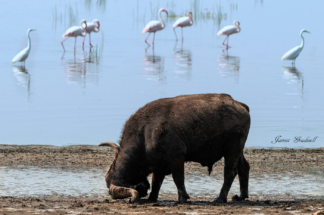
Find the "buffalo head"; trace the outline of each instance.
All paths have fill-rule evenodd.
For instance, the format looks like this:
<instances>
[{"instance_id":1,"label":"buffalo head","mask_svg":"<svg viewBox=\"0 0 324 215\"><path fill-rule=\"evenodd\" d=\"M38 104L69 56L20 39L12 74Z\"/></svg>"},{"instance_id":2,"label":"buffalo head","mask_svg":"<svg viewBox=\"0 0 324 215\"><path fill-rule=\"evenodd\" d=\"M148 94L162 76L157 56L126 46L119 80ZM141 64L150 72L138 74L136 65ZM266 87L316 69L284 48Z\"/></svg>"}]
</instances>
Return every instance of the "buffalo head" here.
<instances>
[{"instance_id":1,"label":"buffalo head","mask_svg":"<svg viewBox=\"0 0 324 215\"><path fill-rule=\"evenodd\" d=\"M109 190L109 193L113 199L121 199L131 197L129 202L134 202L138 200L139 198L147 196L147 192L150 187L150 185L147 179L146 178L141 181L134 181L129 182L127 175L126 176L122 174L120 174L120 171L116 170L116 164L118 156L120 149L115 143L111 142L104 142L99 144L99 146L107 146L112 148L114 152L114 159L112 163L108 168L106 172L105 177L106 183ZM124 170L124 167L119 168Z\"/></svg>"}]
</instances>

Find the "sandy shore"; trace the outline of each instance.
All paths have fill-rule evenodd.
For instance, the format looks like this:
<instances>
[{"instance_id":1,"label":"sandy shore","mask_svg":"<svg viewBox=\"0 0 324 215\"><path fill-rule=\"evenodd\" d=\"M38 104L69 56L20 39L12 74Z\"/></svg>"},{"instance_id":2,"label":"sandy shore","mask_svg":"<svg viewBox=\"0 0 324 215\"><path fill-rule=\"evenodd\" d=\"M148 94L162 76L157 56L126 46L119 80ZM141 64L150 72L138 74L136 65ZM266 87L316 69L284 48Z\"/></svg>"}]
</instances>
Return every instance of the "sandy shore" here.
<instances>
[{"instance_id":1,"label":"sandy shore","mask_svg":"<svg viewBox=\"0 0 324 215\"><path fill-rule=\"evenodd\" d=\"M113 153L109 148L93 146L73 146L65 147L43 146L26 146L0 145L0 170L1 174L0 185L0 214L15 214L38 213L44 214L73 213L89 214L98 213L143 213L154 214L158 213L239 214L311 214L324 209L324 166L324 148L314 149L257 149L251 148L245 149L245 156L251 166L250 200L242 202L232 202L230 196L238 192L238 181L234 181L227 203L214 205L210 203L218 193L223 181L223 160L215 164L211 176L207 176L207 168L195 163L187 162L186 167L186 184L191 200L186 204L176 204L177 196L170 177L163 183L158 203L149 203L144 199L134 204L128 204L126 200L113 200L109 197L103 176L107 167L113 160ZM91 182L95 185L88 186Z\"/></svg>"}]
</instances>

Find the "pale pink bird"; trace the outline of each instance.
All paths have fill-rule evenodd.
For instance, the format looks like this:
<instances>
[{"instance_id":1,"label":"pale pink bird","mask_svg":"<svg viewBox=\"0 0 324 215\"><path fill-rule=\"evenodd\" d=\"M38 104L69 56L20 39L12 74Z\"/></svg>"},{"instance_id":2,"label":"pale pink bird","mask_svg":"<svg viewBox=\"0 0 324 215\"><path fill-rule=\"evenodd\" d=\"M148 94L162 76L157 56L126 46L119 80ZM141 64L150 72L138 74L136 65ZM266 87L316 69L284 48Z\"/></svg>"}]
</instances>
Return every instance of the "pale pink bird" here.
<instances>
[{"instance_id":1,"label":"pale pink bird","mask_svg":"<svg viewBox=\"0 0 324 215\"><path fill-rule=\"evenodd\" d=\"M175 30L176 27L181 27L182 39L183 41L183 27L191 26L193 23L192 16L192 12L189 11L187 15L187 17L182 17L177 20L173 25L173 29L176 37L176 40L178 40Z\"/></svg>"},{"instance_id":2,"label":"pale pink bird","mask_svg":"<svg viewBox=\"0 0 324 215\"><path fill-rule=\"evenodd\" d=\"M95 19L91 22L87 22L86 34L87 32L89 35L89 43L92 48L91 40L91 36L90 38L91 32L95 32L95 33L99 32L100 28L99 30L100 26L100 23L98 19ZM84 45L84 40L83 42L83 47ZM86 38L86 35L85 36Z\"/></svg>"},{"instance_id":3,"label":"pale pink bird","mask_svg":"<svg viewBox=\"0 0 324 215\"><path fill-rule=\"evenodd\" d=\"M240 22L235 20L233 25L226 26L220 30L217 34L218 35L227 35L227 37L225 39L223 43L224 46L225 44L226 39L227 41L227 45L226 43L227 49L229 48L228 44L229 36L232 34L239 33L241 30L240 26Z\"/></svg>"},{"instance_id":4,"label":"pale pink bird","mask_svg":"<svg viewBox=\"0 0 324 215\"><path fill-rule=\"evenodd\" d=\"M161 8L159 11L159 17L161 21L162 22L158 21L150 21L145 27L142 31L142 33L149 32L149 34L145 40L145 42L149 45L147 42L148 37L149 37L152 32L154 33L153 40L152 44L154 44L154 40L156 31L158 31L164 29L165 25L161 17L161 13L162 11L168 14L168 13L165 9Z\"/></svg>"},{"instance_id":5,"label":"pale pink bird","mask_svg":"<svg viewBox=\"0 0 324 215\"><path fill-rule=\"evenodd\" d=\"M85 37L86 34L87 24L86 20L82 19L84 20L81 20L80 26L74 26L69 28L63 35L63 37L68 37L61 42L61 43L64 50L65 52L65 49L63 43L66 40L71 37L75 37L75 44L74 49L76 49L76 37L79 36ZM85 25L85 27L82 26L83 22ZM83 42L84 44L84 41Z\"/></svg>"}]
</instances>

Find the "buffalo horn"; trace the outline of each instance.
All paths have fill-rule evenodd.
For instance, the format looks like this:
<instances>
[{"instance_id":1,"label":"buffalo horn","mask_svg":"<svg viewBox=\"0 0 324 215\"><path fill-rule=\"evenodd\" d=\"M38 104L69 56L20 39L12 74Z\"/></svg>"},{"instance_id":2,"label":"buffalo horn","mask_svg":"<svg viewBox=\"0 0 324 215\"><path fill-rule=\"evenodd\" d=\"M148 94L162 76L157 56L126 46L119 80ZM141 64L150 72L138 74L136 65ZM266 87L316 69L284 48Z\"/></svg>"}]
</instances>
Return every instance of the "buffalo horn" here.
<instances>
[{"instance_id":1,"label":"buffalo horn","mask_svg":"<svg viewBox=\"0 0 324 215\"><path fill-rule=\"evenodd\" d=\"M113 198L117 199L121 199L131 197L130 202L134 202L138 200L139 198L139 192L134 189L122 187L116 186L112 184L110 186L109 193Z\"/></svg>"},{"instance_id":2,"label":"buffalo horn","mask_svg":"<svg viewBox=\"0 0 324 215\"><path fill-rule=\"evenodd\" d=\"M115 157L118 151L118 147L119 148L115 143L111 142L103 142L98 145L100 146L108 146L112 148L114 152L115 155Z\"/></svg>"}]
</instances>

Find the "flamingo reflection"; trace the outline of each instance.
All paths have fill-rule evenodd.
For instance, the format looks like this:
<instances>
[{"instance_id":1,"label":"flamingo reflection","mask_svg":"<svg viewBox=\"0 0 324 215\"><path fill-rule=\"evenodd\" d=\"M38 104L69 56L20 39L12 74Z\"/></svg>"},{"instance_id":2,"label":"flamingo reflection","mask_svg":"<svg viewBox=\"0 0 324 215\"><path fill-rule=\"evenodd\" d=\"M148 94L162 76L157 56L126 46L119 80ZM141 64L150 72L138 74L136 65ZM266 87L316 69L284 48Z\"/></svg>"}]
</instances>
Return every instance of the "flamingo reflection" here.
<instances>
[{"instance_id":1,"label":"flamingo reflection","mask_svg":"<svg viewBox=\"0 0 324 215\"><path fill-rule=\"evenodd\" d=\"M239 75L240 63L240 58L237 56L232 56L228 55L228 51L227 51L222 55L218 55L217 60L219 68L220 75L223 76L233 77L238 80Z\"/></svg>"},{"instance_id":2,"label":"flamingo reflection","mask_svg":"<svg viewBox=\"0 0 324 215\"><path fill-rule=\"evenodd\" d=\"M176 77L186 77L188 81L189 80L191 79L192 63L192 54L190 50L184 50L183 47L183 40L181 43L181 48L179 49L176 48L177 44L177 41L175 44L173 53L174 53L175 66L174 71Z\"/></svg>"},{"instance_id":3,"label":"flamingo reflection","mask_svg":"<svg viewBox=\"0 0 324 215\"><path fill-rule=\"evenodd\" d=\"M29 100L30 94L30 75L25 67L26 66L12 66L12 68L13 74L17 81L18 85L19 85L27 89L28 100Z\"/></svg>"},{"instance_id":4,"label":"flamingo reflection","mask_svg":"<svg viewBox=\"0 0 324 215\"><path fill-rule=\"evenodd\" d=\"M152 54L147 54L147 49L145 49L145 55L143 56L144 62L143 60L144 70L144 77L148 80L158 81L160 83L165 83L166 81L166 77L164 74L164 57L158 56L154 54L154 48L152 48Z\"/></svg>"},{"instance_id":5,"label":"flamingo reflection","mask_svg":"<svg viewBox=\"0 0 324 215\"><path fill-rule=\"evenodd\" d=\"M67 78L66 80L68 84L78 84L84 86L85 86L90 83L94 83L97 84L98 82L98 74L96 64L99 64L99 61L98 56L93 55L92 48L93 47L90 47L89 52L82 51L82 53L78 52L74 52L73 58L66 58L64 53L62 57L62 61L64 73L65 74Z\"/></svg>"}]
</instances>

